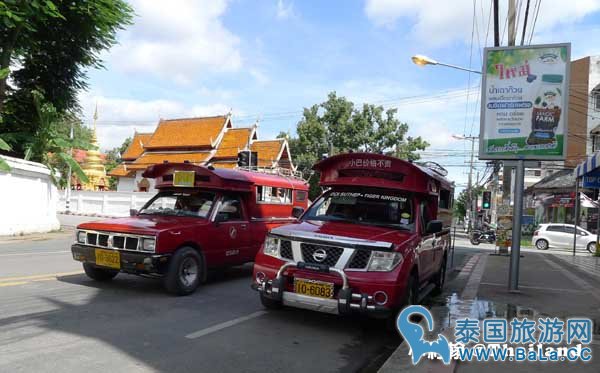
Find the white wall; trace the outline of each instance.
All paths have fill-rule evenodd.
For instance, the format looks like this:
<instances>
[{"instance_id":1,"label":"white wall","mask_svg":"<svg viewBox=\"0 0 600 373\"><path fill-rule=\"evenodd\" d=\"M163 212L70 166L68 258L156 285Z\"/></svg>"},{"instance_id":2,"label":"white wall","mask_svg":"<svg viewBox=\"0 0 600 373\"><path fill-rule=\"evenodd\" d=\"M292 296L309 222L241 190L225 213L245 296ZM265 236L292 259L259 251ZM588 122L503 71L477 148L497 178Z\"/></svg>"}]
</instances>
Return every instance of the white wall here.
<instances>
[{"instance_id":1,"label":"white wall","mask_svg":"<svg viewBox=\"0 0 600 373\"><path fill-rule=\"evenodd\" d=\"M600 56L591 56L590 58L589 87L588 94L590 98L588 105L587 130L588 137L590 132L595 128L600 125L600 113L595 107L595 101L591 95L591 91L597 86L600 85ZM591 138L587 143L587 153L589 156L592 152L592 143ZM584 93L580 93L580 97L584 95Z\"/></svg>"},{"instance_id":2,"label":"white wall","mask_svg":"<svg viewBox=\"0 0 600 373\"><path fill-rule=\"evenodd\" d=\"M151 198L157 193L153 192L130 192L108 191L71 191L71 195L68 212L75 214L110 216L118 217L129 216L129 209L139 209ZM66 191L60 191L60 201L58 207L58 211L62 213L67 212L66 203Z\"/></svg>"},{"instance_id":3,"label":"white wall","mask_svg":"<svg viewBox=\"0 0 600 373\"><path fill-rule=\"evenodd\" d=\"M137 171L134 177L118 177L117 191L122 192L133 192L138 190L138 183L143 179L142 174L145 171ZM150 185L149 191L153 192L157 192L157 189L154 188L155 183L155 179L151 178L146 178L149 182L149 187Z\"/></svg>"},{"instance_id":4,"label":"white wall","mask_svg":"<svg viewBox=\"0 0 600 373\"><path fill-rule=\"evenodd\" d=\"M58 199L58 192L49 177L50 172L47 167L39 163L31 162L16 158L4 156L0 156L8 163L11 169L8 173L0 170L0 235L15 235L50 231L59 229L60 225L56 216Z\"/></svg>"}]
</instances>

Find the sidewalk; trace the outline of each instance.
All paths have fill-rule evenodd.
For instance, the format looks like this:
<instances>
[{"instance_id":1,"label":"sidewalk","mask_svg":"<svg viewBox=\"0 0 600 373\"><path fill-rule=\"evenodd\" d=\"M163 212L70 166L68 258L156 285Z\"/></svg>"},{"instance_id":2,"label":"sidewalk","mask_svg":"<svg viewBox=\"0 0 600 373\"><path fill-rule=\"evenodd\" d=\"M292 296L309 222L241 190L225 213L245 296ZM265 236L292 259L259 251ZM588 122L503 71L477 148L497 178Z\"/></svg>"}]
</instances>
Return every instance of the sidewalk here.
<instances>
[{"instance_id":1,"label":"sidewalk","mask_svg":"<svg viewBox=\"0 0 600 373\"><path fill-rule=\"evenodd\" d=\"M446 367L438 360L423 359L416 367L411 365L406 343L402 343L379 372L405 371L416 372L472 373L483 372L529 372L541 370L545 372L563 372L567 369L574 372L600 372L600 258L585 256L571 257L546 253L526 252L520 261L519 292L509 292L507 288L510 257L489 255L488 253L477 254L472 257L455 280L449 283L442 303L426 305L432 312L440 329L453 340L452 328L456 320L468 317L482 320L490 317L511 319L515 317L535 320L539 317L558 317L564 319L570 317L584 317L594 319L594 341L590 346L592 350L592 361L587 363L557 363L553 362L533 363L502 362L474 363L459 362Z\"/></svg>"}]
</instances>

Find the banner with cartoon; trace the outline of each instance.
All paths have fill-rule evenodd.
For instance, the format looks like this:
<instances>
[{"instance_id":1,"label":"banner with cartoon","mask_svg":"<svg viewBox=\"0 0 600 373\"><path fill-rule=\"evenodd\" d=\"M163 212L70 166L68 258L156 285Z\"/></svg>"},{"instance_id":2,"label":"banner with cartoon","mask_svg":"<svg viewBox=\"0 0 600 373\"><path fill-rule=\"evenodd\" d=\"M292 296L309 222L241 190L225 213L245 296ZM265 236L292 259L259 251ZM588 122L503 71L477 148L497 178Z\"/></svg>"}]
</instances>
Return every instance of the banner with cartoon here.
<instances>
[{"instance_id":1,"label":"banner with cartoon","mask_svg":"<svg viewBox=\"0 0 600 373\"><path fill-rule=\"evenodd\" d=\"M480 159L506 159L560 160L565 158L567 146L567 137L570 55L570 44L553 44L519 47L485 48L481 103Z\"/></svg>"}]
</instances>

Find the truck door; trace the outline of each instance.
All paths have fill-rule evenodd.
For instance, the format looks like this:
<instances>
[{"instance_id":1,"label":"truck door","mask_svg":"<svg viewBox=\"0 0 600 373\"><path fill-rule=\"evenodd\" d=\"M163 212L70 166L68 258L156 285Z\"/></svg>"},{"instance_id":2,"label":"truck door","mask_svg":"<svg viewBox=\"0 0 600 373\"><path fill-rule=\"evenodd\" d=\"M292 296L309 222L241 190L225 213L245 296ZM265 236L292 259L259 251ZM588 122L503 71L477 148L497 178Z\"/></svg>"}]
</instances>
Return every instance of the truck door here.
<instances>
[{"instance_id":1,"label":"truck door","mask_svg":"<svg viewBox=\"0 0 600 373\"><path fill-rule=\"evenodd\" d=\"M215 237L208 239L219 241L219 246L220 256L226 264L243 263L249 260L248 254L250 243L250 229L247 212L244 209L240 196L233 194L226 194L222 196L215 217Z\"/></svg>"},{"instance_id":2,"label":"truck door","mask_svg":"<svg viewBox=\"0 0 600 373\"><path fill-rule=\"evenodd\" d=\"M421 201L419 205L419 221L421 238L421 242L418 250L419 256L419 265L420 283L428 280L433 273L434 267L434 262L435 258L434 254L437 242L435 235L426 233L427 224L431 219L431 215L426 201Z\"/></svg>"}]
</instances>

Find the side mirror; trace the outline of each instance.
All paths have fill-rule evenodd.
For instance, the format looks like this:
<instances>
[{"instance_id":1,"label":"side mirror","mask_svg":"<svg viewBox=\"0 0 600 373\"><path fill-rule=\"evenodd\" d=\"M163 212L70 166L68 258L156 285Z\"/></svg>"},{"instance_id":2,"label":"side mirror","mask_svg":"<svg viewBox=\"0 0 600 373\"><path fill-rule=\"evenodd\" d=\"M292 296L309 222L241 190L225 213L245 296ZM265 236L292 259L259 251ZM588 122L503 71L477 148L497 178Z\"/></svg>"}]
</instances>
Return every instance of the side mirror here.
<instances>
[{"instance_id":1,"label":"side mirror","mask_svg":"<svg viewBox=\"0 0 600 373\"><path fill-rule=\"evenodd\" d=\"M433 220L428 222L425 233L428 234L433 234L441 232L443 228L443 224L441 220Z\"/></svg>"},{"instance_id":2,"label":"side mirror","mask_svg":"<svg viewBox=\"0 0 600 373\"><path fill-rule=\"evenodd\" d=\"M129 210L130 216L136 216L138 214L138 210L136 209L131 209Z\"/></svg>"},{"instance_id":3,"label":"side mirror","mask_svg":"<svg viewBox=\"0 0 600 373\"><path fill-rule=\"evenodd\" d=\"M304 209L301 207L295 206L297 207L293 207L292 210L291 214L293 218L299 219L302 215L304 213Z\"/></svg>"}]
</instances>

